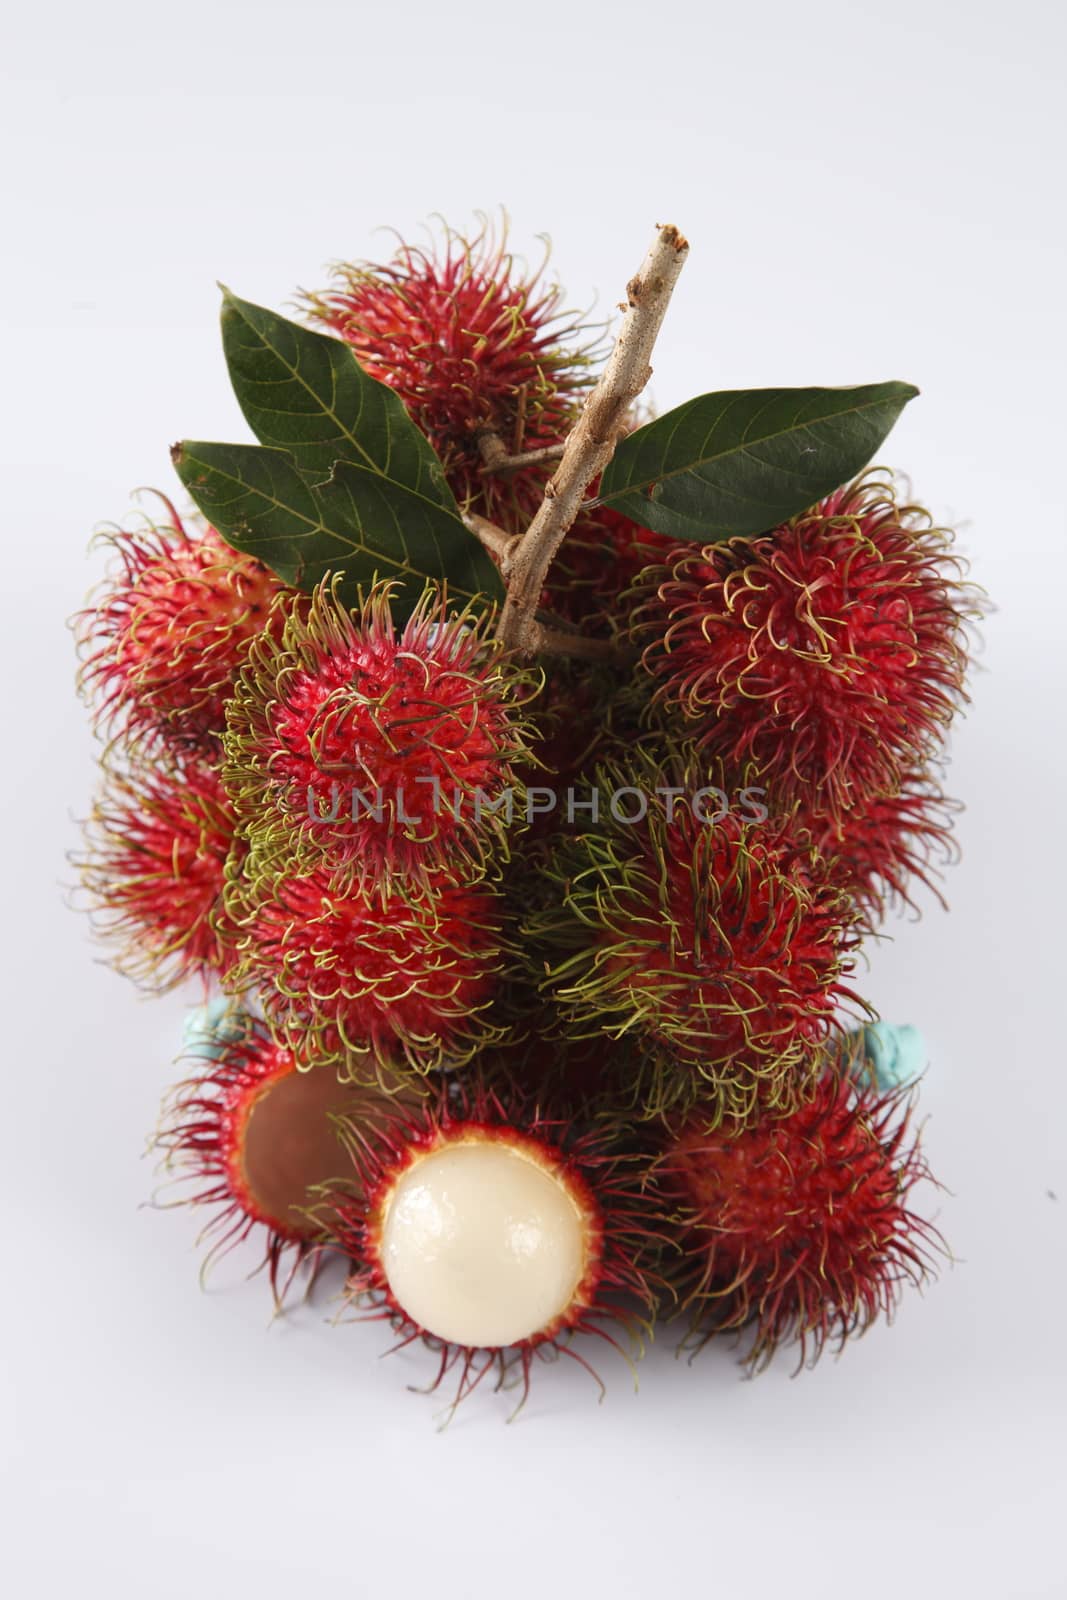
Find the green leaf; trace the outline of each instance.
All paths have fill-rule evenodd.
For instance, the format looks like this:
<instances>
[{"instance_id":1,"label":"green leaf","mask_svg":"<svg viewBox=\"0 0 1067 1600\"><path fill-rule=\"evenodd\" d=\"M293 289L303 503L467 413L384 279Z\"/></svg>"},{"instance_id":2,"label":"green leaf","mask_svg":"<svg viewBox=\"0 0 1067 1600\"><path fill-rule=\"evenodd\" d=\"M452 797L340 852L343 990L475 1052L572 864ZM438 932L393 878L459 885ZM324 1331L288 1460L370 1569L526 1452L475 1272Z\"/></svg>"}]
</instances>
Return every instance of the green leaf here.
<instances>
[{"instance_id":1,"label":"green leaf","mask_svg":"<svg viewBox=\"0 0 1067 1600\"><path fill-rule=\"evenodd\" d=\"M221 318L224 349L236 398L257 439L264 445L288 451L299 470L316 483L327 479L337 461L351 462L378 473L458 517L458 508L438 457L393 391L364 372L346 343L304 327L239 298L224 288Z\"/></svg>"},{"instance_id":2,"label":"green leaf","mask_svg":"<svg viewBox=\"0 0 1067 1600\"><path fill-rule=\"evenodd\" d=\"M651 530L676 538L712 542L732 536L761 534L806 509L859 472L878 450L906 403L919 392L909 384L892 382L853 388L810 388L727 391L697 397L631 434L621 442L601 481L599 499Z\"/></svg>"},{"instance_id":3,"label":"green leaf","mask_svg":"<svg viewBox=\"0 0 1067 1600\"><path fill-rule=\"evenodd\" d=\"M349 577L355 560L365 561L367 573L375 566L383 575L404 578L412 605L424 588L423 574L447 585L450 593L465 597L488 596L495 600L503 597L503 586L498 569L482 545L458 518L369 470L348 462L338 462L329 481L314 490L331 537L349 540L354 559L345 561ZM332 556L329 565L338 565Z\"/></svg>"},{"instance_id":4,"label":"green leaf","mask_svg":"<svg viewBox=\"0 0 1067 1600\"><path fill-rule=\"evenodd\" d=\"M437 456L391 389L366 375L345 343L295 324L224 290L222 321L224 348L236 396L260 446L182 442L172 453L177 472L201 511L234 547L259 558L288 583L308 589L329 573L345 572L344 592L350 597L376 577L398 579L397 611L411 609L429 578L447 586L456 598L501 597L502 587L495 564L463 522Z\"/></svg>"},{"instance_id":5,"label":"green leaf","mask_svg":"<svg viewBox=\"0 0 1067 1600\"><path fill-rule=\"evenodd\" d=\"M394 611L401 617L416 603L429 577L447 586L451 595L464 600L479 595L499 599L503 588L494 563L456 515L366 467L340 462L325 484L310 485L287 451L259 446L184 441L171 454L179 477L203 514L234 547L260 559L286 582L307 590L329 573L345 572L343 592L349 598L376 577L400 580Z\"/></svg>"},{"instance_id":6,"label":"green leaf","mask_svg":"<svg viewBox=\"0 0 1067 1600\"><path fill-rule=\"evenodd\" d=\"M249 445L231 445L184 441L172 448L172 461L184 486L210 523L237 549L258 557L285 581L296 586L304 585L304 563L300 555L306 541L324 533L313 492L286 452Z\"/></svg>"}]
</instances>

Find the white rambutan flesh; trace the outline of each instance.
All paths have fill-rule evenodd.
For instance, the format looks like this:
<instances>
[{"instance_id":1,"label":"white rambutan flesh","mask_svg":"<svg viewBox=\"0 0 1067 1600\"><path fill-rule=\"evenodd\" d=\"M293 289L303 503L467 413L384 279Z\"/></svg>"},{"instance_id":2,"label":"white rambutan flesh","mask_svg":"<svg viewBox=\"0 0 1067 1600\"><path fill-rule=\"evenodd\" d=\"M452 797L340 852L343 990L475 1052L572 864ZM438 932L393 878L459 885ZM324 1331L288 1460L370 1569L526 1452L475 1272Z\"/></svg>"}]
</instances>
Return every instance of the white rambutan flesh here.
<instances>
[{"instance_id":1,"label":"white rambutan flesh","mask_svg":"<svg viewBox=\"0 0 1067 1600\"><path fill-rule=\"evenodd\" d=\"M419 1157L401 1173L384 1203L381 1228L381 1265L393 1298L412 1321L439 1339L468 1347L506 1347L537 1337L567 1317L585 1275L590 1244L589 1220L563 1172L543 1165L524 1150L503 1142L478 1138L444 1145Z\"/></svg>"}]
</instances>

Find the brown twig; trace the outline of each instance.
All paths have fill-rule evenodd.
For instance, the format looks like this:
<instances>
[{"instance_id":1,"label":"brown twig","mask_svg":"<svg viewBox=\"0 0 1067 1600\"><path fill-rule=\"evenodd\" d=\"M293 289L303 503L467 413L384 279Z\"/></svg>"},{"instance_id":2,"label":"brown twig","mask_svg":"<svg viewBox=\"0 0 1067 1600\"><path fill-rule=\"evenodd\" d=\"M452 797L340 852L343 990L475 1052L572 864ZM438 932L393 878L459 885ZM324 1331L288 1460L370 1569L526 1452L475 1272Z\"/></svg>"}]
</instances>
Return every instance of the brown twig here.
<instances>
[{"instance_id":1,"label":"brown twig","mask_svg":"<svg viewBox=\"0 0 1067 1600\"><path fill-rule=\"evenodd\" d=\"M553 627L538 621L535 625L537 630L537 647L538 653L575 659L624 665L632 662L633 658L627 651L609 639L592 637L565 629Z\"/></svg>"},{"instance_id":2,"label":"brown twig","mask_svg":"<svg viewBox=\"0 0 1067 1600\"><path fill-rule=\"evenodd\" d=\"M588 638L567 626L564 622L544 621L537 617L537 650L546 656L571 656L578 661L616 661L622 664L628 656L607 638ZM473 509L463 515L467 526L501 569L501 578L507 583L512 555L520 540L520 533L506 533L487 517L480 517Z\"/></svg>"},{"instance_id":3,"label":"brown twig","mask_svg":"<svg viewBox=\"0 0 1067 1600\"><path fill-rule=\"evenodd\" d=\"M468 530L475 535L483 546L496 560L505 582L509 576L512 555L519 542L519 536L508 533L489 520L474 512L466 512L462 518Z\"/></svg>"},{"instance_id":4,"label":"brown twig","mask_svg":"<svg viewBox=\"0 0 1067 1600\"><path fill-rule=\"evenodd\" d=\"M541 653L579 659L623 662L627 655L608 640L587 637L566 627L537 619L538 648ZM492 522L476 513L467 512L463 518L468 530L474 534L496 561L505 583L509 575L512 553L519 543L520 536L509 534Z\"/></svg>"},{"instance_id":5,"label":"brown twig","mask_svg":"<svg viewBox=\"0 0 1067 1600\"><path fill-rule=\"evenodd\" d=\"M534 654L542 645L542 629L535 615L549 567L579 511L588 485L609 464L627 412L651 377L651 353L676 282L689 251L687 242L674 226L661 227L641 269L627 286L627 307L615 345L600 379L589 393L575 425L564 444L559 467L548 482L542 504L509 557L508 594L500 617L499 636L507 647Z\"/></svg>"},{"instance_id":6,"label":"brown twig","mask_svg":"<svg viewBox=\"0 0 1067 1600\"><path fill-rule=\"evenodd\" d=\"M529 451L509 452L499 434L491 429L483 429L476 437L483 464L482 471L487 474L504 474L527 467L545 464L560 459L564 449L564 443L543 446Z\"/></svg>"}]
</instances>

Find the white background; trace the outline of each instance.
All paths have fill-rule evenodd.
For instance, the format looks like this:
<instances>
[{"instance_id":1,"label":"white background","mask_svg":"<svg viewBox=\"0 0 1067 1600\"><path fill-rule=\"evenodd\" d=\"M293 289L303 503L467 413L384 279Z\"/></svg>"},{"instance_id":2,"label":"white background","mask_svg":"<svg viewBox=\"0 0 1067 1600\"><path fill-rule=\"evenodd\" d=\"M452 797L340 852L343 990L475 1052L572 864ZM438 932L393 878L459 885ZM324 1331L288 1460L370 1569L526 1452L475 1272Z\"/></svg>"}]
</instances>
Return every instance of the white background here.
<instances>
[{"instance_id":1,"label":"white background","mask_svg":"<svg viewBox=\"0 0 1067 1600\"><path fill-rule=\"evenodd\" d=\"M1050 1596L1064 1593L1065 1068L1063 1042L1064 531L1062 14L1053 1L777 0L745 5L506 5L210 4L105 4L25 5L7 27L3 331L4 833L4 1315L9 1416L0 1564L21 1596L539 1595L890 1596ZM787 1365L745 1384L726 1350L688 1370L666 1346L645 1364L638 1397L614 1368L605 1405L576 1370L547 1369L518 1425L488 1396L436 1434L433 1403L404 1392L428 1368L415 1358L380 1362L377 1329L327 1327L325 1305L267 1331L264 1288L223 1270L209 1295L198 1293L192 1217L139 1210L152 1185L143 1143L170 1073L182 1002L145 1003L100 964L59 888L94 775L64 621L101 569L84 551L95 522L124 516L136 485L172 485L166 447L179 436L245 437L217 346L215 279L280 308L333 259L385 252L379 223L412 231L435 209L459 224L504 201L522 250L546 229L573 303L613 304L659 221L676 221L694 246L659 349L652 394L663 409L707 387L909 379L922 386L885 452L941 517L958 523L976 575L997 601L971 713L955 734L952 788L968 801L948 917L933 906L873 954L865 989L887 1017L920 1024L929 1042L927 1149L948 1188L939 1216L961 1262L842 1359L790 1382Z\"/></svg>"}]
</instances>

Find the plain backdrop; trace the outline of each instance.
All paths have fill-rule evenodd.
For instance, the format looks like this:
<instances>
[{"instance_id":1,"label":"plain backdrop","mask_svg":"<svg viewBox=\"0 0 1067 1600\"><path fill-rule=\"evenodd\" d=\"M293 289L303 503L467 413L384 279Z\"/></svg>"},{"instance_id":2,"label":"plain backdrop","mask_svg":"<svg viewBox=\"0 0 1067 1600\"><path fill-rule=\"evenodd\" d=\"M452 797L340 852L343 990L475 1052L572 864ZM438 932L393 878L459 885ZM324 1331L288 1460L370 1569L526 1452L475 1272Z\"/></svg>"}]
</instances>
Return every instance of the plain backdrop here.
<instances>
[{"instance_id":1,"label":"plain backdrop","mask_svg":"<svg viewBox=\"0 0 1067 1600\"><path fill-rule=\"evenodd\" d=\"M204 3L164 7L106 1L26 6L8 15L4 60L3 512L4 1254L6 1407L0 1562L12 1596L611 1595L1024 1597L1064 1595L1065 1064L1059 1010L1064 988L1064 430L1063 11L1051 1L917 0L581 5ZM951 789L967 801L948 915L926 896L922 922L894 925L861 983L885 1016L923 1028L931 1060L922 1098L930 1159L949 1192L928 1198L959 1262L846 1355L792 1381L788 1361L746 1383L727 1349L688 1369L665 1342L643 1366L639 1395L608 1360L605 1404L578 1370L545 1369L521 1422L505 1427L506 1402L480 1396L439 1434L434 1402L406 1392L430 1371L417 1355L378 1361L386 1339L374 1326L332 1328L324 1301L269 1329L265 1288L234 1261L199 1293L193 1217L144 1209L153 1181L144 1143L170 1075L186 996L147 1003L103 965L64 899L65 861L94 786L93 746L75 696L67 618L102 568L85 550L95 524L125 516L139 484L173 488L166 447L179 436L246 438L218 348L216 280L281 309L340 257L382 256L388 224L412 234L435 211L459 226L503 203L516 248L536 258L544 231L573 304L610 312L660 220L677 222L693 246L656 358L652 397L664 409L706 388L909 379L922 388L883 452L960 540L994 602L969 714L954 733Z\"/></svg>"}]
</instances>

